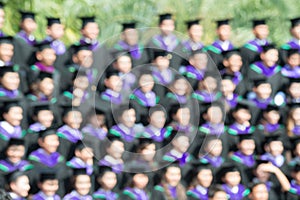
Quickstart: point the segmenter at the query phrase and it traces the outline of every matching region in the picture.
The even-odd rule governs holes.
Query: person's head
[[[37,24],[35,20],[35,13],[22,11],[20,12],[21,14],[21,19],[20,26],[22,30],[26,32],[27,35],[29,35],[33,33],[37,28]]]
[[[134,166],[131,170],[130,168],[131,173],[129,179],[129,187],[134,188],[141,189],[141,190],[145,189],[149,181],[149,178],[147,174],[145,173],[140,172],[140,171],[141,170],[137,169],[139,171],[135,171],[135,167]],[[137,166],[136,166],[136,168],[142,168]]]
[[[73,86],[74,88],[73,93],[75,96],[79,96],[76,93],[76,89],[81,89],[79,90],[84,91],[88,88],[89,84],[89,81],[85,71],[83,70],[78,70],[73,73]],[[83,96],[83,92],[81,95]]]
[[[73,169],[73,185],[74,189],[79,193],[77,194],[84,196],[84,195],[88,195],[90,191],[92,185],[91,182],[91,178],[90,176],[86,174],[86,168],[76,168],[78,169]]]
[[[181,153],[183,153],[187,152],[188,149],[190,144],[189,139],[189,137],[184,133],[178,132],[171,142],[172,145],[175,150]]]
[[[40,72],[40,73],[37,79],[38,87],[38,91],[42,93],[43,94],[48,97],[52,96],[53,93],[55,88],[54,81],[51,73],[44,72]]]
[[[93,148],[91,146],[90,142],[85,141],[87,142],[78,141],[75,146],[75,156],[81,159],[82,161],[87,162],[89,160],[93,159],[94,154],[93,152]]]
[[[9,36],[5,36],[0,38],[0,60],[2,60],[4,62],[9,62],[11,61],[14,54],[14,50],[13,37]],[[0,16],[1,14],[1,8],[0,10]]]
[[[143,93],[147,93],[151,91],[152,91],[152,90],[154,86],[154,80],[152,75],[151,72],[147,71],[144,72],[143,71],[138,80],[138,82],[140,88]]]
[[[0,85],[4,88],[8,90],[9,90],[13,91],[18,89],[20,85],[20,78],[17,68],[13,66],[3,66],[2,68],[1,66],[0,77]]]
[[[232,115],[237,123],[242,124],[246,123],[244,122],[249,122],[251,118],[251,113],[248,105],[240,103],[239,102],[233,111]]]
[[[222,52],[223,56],[224,54],[223,64],[226,69],[231,73],[239,72],[240,71],[243,64],[241,55],[239,49],[235,49],[231,50]]]
[[[263,50],[260,55],[260,57],[265,66],[270,67],[274,66],[277,62],[279,58],[279,54],[277,49],[276,48],[273,44],[271,44],[263,46]]]
[[[257,96],[258,98],[263,99],[267,99],[271,96],[272,92],[272,86],[269,82],[268,83],[266,79],[262,79],[258,80],[255,80],[254,84],[253,91]]]
[[[213,179],[213,175],[211,167],[209,164],[205,164],[198,162],[197,162],[191,166],[194,168],[189,172],[189,175],[193,177],[191,177],[192,183],[191,181],[191,186],[194,186],[199,185],[205,188],[209,188],[211,186]]]
[[[106,72],[106,77],[104,81],[104,83],[107,88],[112,90],[116,92],[121,92],[122,88],[122,83],[123,83],[121,79],[116,70],[113,70]]]
[[[51,154],[57,151],[59,144],[60,144],[58,134],[57,136],[56,131],[57,130],[49,128],[51,129],[47,129],[40,132],[39,135],[38,143],[40,147],[44,149],[48,154]]]
[[[2,109],[2,116],[4,120],[13,126],[20,126],[21,122],[23,118],[23,109],[17,101],[9,101],[4,103],[4,107]]]
[[[65,25],[61,24],[61,22],[59,18],[48,17],[50,18],[47,18],[47,25],[46,34],[52,38],[52,39],[56,40],[62,38],[64,35],[64,26]]]
[[[121,105],[118,110],[117,112],[118,122],[121,123],[127,127],[130,128],[134,126],[136,121],[136,113],[135,109],[129,106],[125,105]]]
[[[15,171],[8,175],[8,182],[9,190],[14,193],[21,197],[27,197],[30,189],[29,179],[27,175],[23,172],[19,171]]]
[[[287,58],[286,62],[290,67],[294,68],[299,66],[300,64],[300,54],[298,49],[291,49],[287,51]]]
[[[56,55],[55,50],[51,48],[50,43],[51,42],[42,42],[35,45],[36,49],[36,59],[40,62],[46,66],[53,66],[54,63],[56,59]]]
[[[239,142],[237,146],[240,152],[246,156],[249,156],[254,154],[255,148],[255,142],[252,135],[250,134],[241,134],[243,135],[239,135]]]
[[[191,91],[191,87],[189,83],[186,79],[186,78],[182,76],[178,76],[176,75],[170,87],[171,92],[175,94],[180,96],[189,95]]]
[[[189,58],[189,63],[193,66],[198,70],[206,70],[207,68],[208,61],[208,57],[207,53],[202,50],[196,50],[192,52]]]
[[[166,69],[169,68],[170,60],[172,56],[170,53],[164,50],[158,49],[157,48],[154,52],[154,56],[153,61],[154,65],[161,71]]]
[[[98,36],[100,31],[99,32],[99,27],[95,20],[95,17],[93,16],[89,17],[81,17],[82,24],[81,28],[81,32],[82,36],[87,38],[91,40],[96,40]]]
[[[107,143],[106,151],[108,155],[109,155],[115,159],[121,159],[123,154],[125,150],[124,144],[122,140],[120,138],[116,137],[109,137],[110,141],[108,142]]]
[[[257,19],[253,20],[253,33],[256,38],[261,40],[263,39],[267,39],[267,38],[269,34],[269,28],[267,24],[266,25],[266,20],[264,19]]]
[[[175,187],[180,183],[181,177],[181,170],[178,164],[176,163],[172,163],[164,168],[163,173],[162,181],[163,181],[169,185],[173,187]]]
[[[221,186],[213,186],[215,187],[211,187],[209,190],[208,194],[209,200],[228,200],[228,198],[227,193],[223,190]]]
[[[205,141],[204,145],[204,149],[205,153],[207,153],[212,156],[215,157],[217,157],[221,155],[223,147],[222,146],[222,140],[220,139],[216,136],[212,135],[213,136],[208,136]]]
[[[295,157],[300,157],[300,138],[296,136],[297,137],[291,137],[290,139],[293,146],[292,145],[293,152],[292,152]]]
[[[290,18],[291,25],[290,32],[293,37],[299,40],[300,38],[300,17],[295,18],[291,19]]]
[[[5,16],[4,5],[2,2],[0,5],[0,28],[1,30],[4,26],[5,20]]]
[[[264,147],[266,152],[270,153],[273,156],[278,156],[283,154],[284,148],[282,140],[280,136],[278,135],[270,135],[272,136],[267,136],[266,139],[265,145]]]
[[[72,60],[73,62],[81,67],[86,68],[90,68],[92,66],[93,62],[93,53],[91,49],[90,50],[90,45],[83,44],[81,45],[73,45],[74,52],[72,56]]]
[[[163,14],[159,15],[159,27],[162,34],[162,35],[167,36],[171,34],[172,34],[175,29],[175,22],[172,18],[172,14],[168,13]]]
[[[34,117],[33,118],[35,121],[41,123],[44,127],[48,128],[51,127],[52,124],[54,120],[54,115],[52,111],[49,106],[49,104],[36,104],[38,105],[34,105],[33,112]]]
[[[121,39],[126,42],[129,46],[133,46],[137,44],[139,39],[139,37],[137,29],[135,27],[136,23],[134,22],[130,22],[126,23],[122,23],[122,28]]]
[[[142,158],[143,159],[148,162],[152,162],[154,158],[155,154],[156,148],[155,144],[152,139],[146,138],[139,138],[139,143],[136,150],[136,154],[137,152]]]
[[[122,53],[116,53],[115,58],[115,62],[113,64],[114,68],[120,72],[124,73],[125,74],[130,72],[132,68],[132,62],[131,58],[129,54],[125,52],[120,52]]]
[[[170,112],[170,116],[173,120],[177,122],[181,125],[186,126],[190,123],[191,113],[189,107],[188,107],[185,105],[176,104],[172,106]]]
[[[97,107],[96,105],[95,110],[91,110],[88,116],[89,116],[89,119],[88,120],[90,124],[94,127],[102,127],[106,125],[106,117],[104,112],[98,105]]]
[[[221,41],[225,41],[230,39],[231,33],[231,27],[229,23],[231,21],[228,19],[223,19],[225,20],[220,20],[216,21],[217,23],[217,27],[216,32],[218,36],[218,37]]]
[[[263,112],[263,117],[268,123],[273,124],[278,124],[279,120],[280,120],[280,116],[279,107],[275,105],[268,105],[266,109]]]
[[[198,88],[196,89],[200,90],[204,90],[210,93],[213,93],[217,91],[218,87],[218,81],[214,74],[210,73],[206,73],[203,79],[204,80],[199,81],[198,84]]]
[[[83,120],[81,112],[78,109],[74,108],[68,106],[68,107],[65,108],[63,114],[63,122],[70,127],[74,129],[79,129]]]
[[[43,193],[47,196],[54,196],[58,190],[59,188],[59,181],[57,177],[56,176],[55,172],[42,172],[40,175],[38,186]]]
[[[300,92],[298,88],[300,87],[300,79],[298,78],[293,78],[289,80],[289,84],[287,89],[287,93],[293,98],[300,98]]]
[[[201,24],[199,23],[200,21],[200,19],[198,19],[189,21],[186,22],[188,34],[190,39],[194,42],[200,42],[202,38],[203,34],[203,28]]]
[[[237,186],[241,181],[241,177],[239,169],[235,166],[233,165],[230,165],[222,167],[220,174],[221,172],[221,181],[226,184],[230,186],[231,187]]]
[[[15,163],[17,163],[22,160],[23,157],[25,153],[25,144],[23,139],[19,139],[11,138],[6,148],[6,155],[10,162]]]
[[[260,182],[255,184],[250,187],[250,191],[249,198],[252,200],[268,200],[269,198],[268,188],[267,187],[265,183]]]
[[[222,76],[221,87],[222,85],[221,89],[224,96],[227,97],[229,95],[233,94],[236,88],[236,86],[233,81],[234,76],[229,74],[227,74]]]
[[[99,173],[97,177],[97,181],[104,190],[113,190],[117,183],[117,176],[116,174],[111,167],[105,166],[100,166],[99,169]]]
[[[155,127],[160,129],[164,127],[166,120],[166,114],[164,109],[160,105],[156,105],[156,106],[150,108],[149,113],[149,124],[150,124]]]
[[[223,122],[223,114],[222,110],[221,105],[215,104],[211,104],[213,105],[209,106],[205,113],[203,114],[203,118],[208,122],[212,123],[213,124],[219,124]]]
[[[298,164],[296,164],[293,169],[292,172],[292,176],[295,181],[296,179],[296,181],[299,185],[300,181],[300,165]]]

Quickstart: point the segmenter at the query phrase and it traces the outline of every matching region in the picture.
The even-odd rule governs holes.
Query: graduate
[[[269,27],[266,22],[268,20],[264,19],[253,19],[252,22],[252,30],[253,34],[255,37],[254,39],[249,41],[241,48],[241,52],[243,59],[243,61],[246,67],[250,64],[257,60],[259,58],[259,54],[263,51],[262,45],[263,46],[271,44],[268,38],[269,34]]]
[[[288,191],[287,198],[292,200],[296,199],[295,200],[299,198],[300,194],[300,182],[299,175],[300,169],[300,165],[297,165],[293,167],[292,172],[292,178],[293,178],[290,183],[290,189]]]
[[[283,105],[285,105],[286,104],[291,106],[292,107],[291,105],[296,104],[300,102],[300,94],[297,89],[300,85],[300,79],[298,78],[292,78],[290,79],[285,91],[286,96],[283,95],[284,99],[285,98],[282,104]]]
[[[253,92],[253,93],[248,94],[248,100],[253,103],[256,107],[262,109],[266,109],[269,104],[274,104],[272,96],[272,85],[267,80],[267,79],[262,78],[264,79],[257,79],[254,81]]]
[[[3,33],[3,29],[5,22],[5,13],[4,6],[5,6],[1,1],[0,8],[0,37],[2,37],[6,35]]]
[[[296,136],[297,137],[292,137],[291,136],[290,141],[292,143],[292,147],[291,154],[292,152],[292,157],[288,164],[289,166],[294,167],[299,164],[300,166],[300,138]]]
[[[187,199],[185,187],[182,185],[181,180],[182,175],[181,174],[181,169],[178,164],[179,163],[175,162],[163,168],[160,175],[161,179],[160,183],[157,184],[159,185],[155,185],[151,195],[151,199],[161,200],[168,199],[173,200],[180,199]]]
[[[234,45],[232,44],[230,40],[231,34],[231,27],[230,23],[231,19],[221,19],[223,20],[218,20],[216,21],[217,27],[216,32],[218,39],[214,41],[211,45],[206,46],[205,49],[209,54],[213,61],[213,66],[215,66],[219,67],[222,62],[223,59],[222,52],[234,49]]]
[[[128,52],[132,62],[132,66],[135,67],[140,66],[149,62],[149,58],[146,50],[144,46],[139,40],[139,35],[138,31],[136,27],[137,22],[135,21],[132,21],[128,22],[123,22],[122,25],[122,32],[120,38],[120,40],[115,44],[114,44],[112,49],[111,50],[112,54],[114,54],[117,52],[124,52],[124,51]]]
[[[290,31],[290,33],[292,37],[293,38],[281,47],[283,50],[296,49],[300,50],[299,40],[300,40],[299,32],[300,24],[300,17],[295,17],[297,18],[290,19],[291,26]]]
[[[208,194],[209,188],[212,184],[213,180],[213,173],[210,165],[201,163],[200,162],[191,163],[193,164],[193,169],[191,169],[189,174],[190,178],[189,189],[186,194],[189,200],[194,200],[199,199],[204,200],[208,200]]]
[[[185,22],[185,23],[187,26],[187,30],[189,38],[185,41],[182,42],[183,48],[184,49],[183,51],[190,55],[191,52],[194,51],[202,49],[204,46],[203,42],[202,41],[203,32],[203,28],[201,24],[200,25],[201,19],[193,19],[195,20],[190,20]]]
[[[50,172],[44,172],[40,174],[39,182],[38,185],[40,189],[40,191],[34,195],[32,196],[32,200],[42,200],[46,199],[51,198],[54,200],[61,200],[60,196],[57,194],[56,193],[59,188],[59,181],[54,171],[53,172],[49,171]]]
[[[17,170],[22,171],[27,171],[32,169],[33,167],[28,161],[24,159],[25,151],[25,144],[23,139],[17,139],[13,138],[11,139],[10,139],[7,146],[5,150],[5,158],[3,158],[0,162],[0,172],[5,173],[9,173]]]
[[[286,123],[286,128],[287,134],[289,137],[298,136],[300,135],[300,118],[298,116],[300,113],[300,106],[297,104],[290,109]]]
[[[72,185],[73,189],[70,193],[66,194],[63,198],[63,200],[68,200],[70,199],[75,200],[79,200],[83,199],[87,200],[91,200],[93,199],[91,195],[90,194],[91,186],[92,186],[91,182],[91,178],[90,176],[86,174],[86,169],[84,168],[73,169]]]
[[[29,183],[29,179],[27,175],[23,172],[19,171],[14,171],[7,176],[7,183],[9,190],[9,194],[12,200],[26,200],[28,196],[29,192],[29,191],[31,187]]]
[[[262,183],[263,182],[259,182],[254,184],[249,188],[250,190],[250,192],[248,196],[249,196],[249,199],[254,200],[267,200],[269,199],[269,195],[268,190],[266,184]]]
[[[291,49],[287,50],[287,58],[285,64],[282,68],[281,72],[282,76],[283,76],[289,79],[292,78],[300,78],[300,58],[300,53],[298,49]]]
[[[3,66],[8,65],[12,65],[13,63],[14,50],[15,50],[14,44],[14,40],[12,36],[2,36],[4,37],[0,37],[0,65]]]
[[[153,36],[150,40],[147,45],[148,50],[148,54],[150,58],[150,60],[153,60],[154,56],[154,51],[157,49],[161,49],[168,52],[173,56],[170,60],[170,66],[175,69],[178,70],[180,66],[182,61],[182,57],[184,57],[184,55],[182,51],[183,47],[180,41],[174,33],[175,27],[175,22],[173,18],[171,13],[165,13],[159,15],[159,21],[158,25],[159,25],[160,34]]]
[[[100,166],[99,169],[99,173],[97,177],[97,181],[100,186],[93,194],[93,199],[102,199],[111,200],[118,199],[119,195],[119,194],[114,191],[115,186],[116,188],[117,182],[117,176],[116,174],[111,167],[105,166]]]
[[[11,99],[17,99],[23,97],[21,90],[19,90],[21,81],[18,67],[14,66],[2,66],[0,72],[0,97],[3,97]]]

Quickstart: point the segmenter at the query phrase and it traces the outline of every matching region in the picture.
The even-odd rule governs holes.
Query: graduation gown
[[[195,188],[188,190],[186,194],[187,194],[187,199],[190,200],[200,200],[198,199],[204,200],[208,200],[208,188],[205,188],[199,185],[198,184]]]
[[[187,79],[191,85],[193,89],[196,89],[199,81],[203,80],[204,77],[207,70],[206,69],[202,70],[199,70],[195,68],[195,67],[191,65],[186,65],[188,66],[183,66],[179,68],[179,73],[187,78]]]
[[[25,134],[26,136],[26,131],[22,130],[21,126],[14,126],[10,125],[7,121],[1,121],[0,124],[0,152],[2,152],[8,143],[11,138],[24,138]]]
[[[165,194],[166,192],[164,188],[160,185],[155,185],[157,186],[154,186],[151,196],[151,199],[160,200],[167,200],[167,198]],[[176,188],[172,187],[170,187],[170,191],[171,195],[173,198],[173,200],[179,200],[179,198],[177,196],[176,192]]]
[[[93,199],[91,195],[85,195],[83,196],[79,194],[78,193],[77,191],[73,190],[72,192],[68,194],[63,197],[63,200],[84,200],[82,199],[87,200],[91,200]]]
[[[119,198],[119,194],[116,193],[112,191],[107,191],[101,188],[100,188],[95,192],[94,192],[92,196],[94,198],[92,199],[103,200],[114,200]]]
[[[32,200],[44,200],[48,198],[52,198],[54,200],[61,200],[60,196],[56,194],[54,196],[50,196],[50,197],[45,195],[42,191],[39,191],[39,192],[32,196]]]
[[[147,191],[134,188],[132,188],[126,187],[123,191],[121,195],[120,194],[120,199],[129,200],[150,200],[150,195]]]
[[[222,187],[224,190],[228,195],[230,200],[240,200],[247,196],[250,192],[250,190],[246,188],[241,184],[240,183],[237,187],[236,185],[237,188],[237,191],[234,191],[234,189],[229,187],[228,185],[224,184],[222,184]]]

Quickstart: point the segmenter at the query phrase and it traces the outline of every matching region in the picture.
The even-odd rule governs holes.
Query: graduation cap
[[[262,84],[268,83],[267,79],[263,78],[258,79],[254,80],[254,86],[257,87]]]
[[[223,51],[222,54],[223,55],[225,59],[229,59],[232,55],[241,55],[240,52],[240,50],[238,49],[233,49],[231,50]]]
[[[114,69],[112,69],[108,70],[105,74],[105,78],[108,79],[112,76],[119,76],[119,71],[118,71]]]
[[[266,164],[270,162],[268,160],[256,159],[256,168],[261,164]]]
[[[80,76],[87,77],[86,71],[82,68],[79,68],[81,69],[75,70],[72,74],[72,81],[73,81],[78,77],[82,77]]]
[[[295,18],[291,19],[290,20],[291,24],[291,28],[292,28],[299,25],[300,23],[300,17]]]
[[[52,79],[53,73],[50,73],[42,71],[40,73],[39,71],[38,79],[42,81],[43,80],[46,78],[48,78]]]
[[[47,26],[52,26],[54,24],[61,24],[60,18],[48,17],[47,18]]]
[[[265,144],[269,144],[274,141],[282,141],[282,139],[280,135],[278,134],[272,134],[274,135],[269,135],[265,137]]]
[[[118,58],[124,56],[130,57],[131,59],[129,52],[127,51],[115,51],[117,52],[113,52],[112,55],[115,60],[116,62]]]
[[[296,147],[300,142],[300,137],[298,136],[293,136],[295,137],[291,137],[289,138],[291,143],[293,146],[292,150],[293,149],[297,148]]]
[[[287,56],[288,58],[293,55],[296,54],[300,54],[299,50],[297,49],[290,49],[288,50],[287,51]]]
[[[0,37],[0,44],[13,44],[13,37],[11,36],[2,36],[4,37]]]
[[[0,2],[0,9],[3,9],[5,5],[3,2]]]
[[[25,141],[23,139],[15,138],[11,138],[8,143],[7,146],[7,147],[11,146],[15,146],[13,145],[18,146],[23,145],[24,146],[25,145]]]
[[[39,138],[44,138],[49,135],[56,135],[57,134],[56,129],[52,128],[48,128],[39,132]]]
[[[243,109],[250,110],[250,109],[249,105],[245,102],[238,102],[235,108],[234,109],[235,111],[239,111],[237,110]]]
[[[18,67],[10,66],[3,66],[1,67],[0,68],[0,77],[3,77],[6,73],[13,72],[18,72],[19,68],[18,70]]]
[[[236,77],[232,74],[228,74],[226,73],[222,75],[222,80],[232,80]]]
[[[106,172],[111,172],[115,173],[113,170],[113,168],[109,166],[101,165],[100,165],[98,169],[99,171],[98,177],[102,177]]]
[[[73,111],[77,111],[80,112],[80,111],[77,107],[67,104],[66,105],[62,105],[63,110],[62,115],[64,118],[69,112]]]
[[[253,140],[254,139],[252,134],[240,134],[239,136],[238,134],[239,142],[242,142],[244,140]]]
[[[40,52],[44,50],[45,49],[51,49],[51,42],[49,41],[42,41],[44,42],[40,42],[34,45],[34,47],[37,49],[35,50]]]
[[[2,110],[1,108],[2,113],[6,113],[11,109],[9,108],[16,107],[21,107],[20,103],[18,99],[6,99],[2,101],[1,100],[2,106]]]
[[[84,141],[84,142],[80,140],[79,139],[75,145],[75,150],[79,150],[80,151],[84,149],[85,148],[91,148],[92,145],[90,141]]]
[[[156,58],[161,56],[162,57],[168,57],[166,58],[170,59],[172,58],[172,54],[171,56],[170,52],[160,49],[155,49],[154,52],[154,58],[152,59],[156,59]]]
[[[27,11],[20,11],[21,16],[21,20],[23,21],[28,18],[31,19],[35,20],[35,13]]]
[[[172,14],[170,13],[163,13],[165,14],[160,14],[159,17],[159,24],[161,24],[164,20],[168,20],[172,19]]]
[[[45,102],[40,102],[42,103],[38,102],[40,103],[36,103],[31,106],[33,109],[33,114],[36,116],[40,111],[45,110],[50,110],[48,111],[52,110],[50,108],[50,104]]]
[[[80,17],[81,21],[82,21],[82,25],[81,29],[82,29],[89,23],[94,23],[95,21],[95,16],[86,16],[84,17]]]
[[[270,50],[275,49],[277,50],[276,46],[273,44],[270,44],[262,46],[263,52],[266,52]]]
[[[122,23],[122,31],[125,31],[127,29],[135,29],[136,23],[137,22],[133,21],[131,22],[126,22]]]
[[[239,168],[234,164],[232,163],[227,163],[229,164],[224,164],[222,168],[220,169],[218,173],[219,175],[218,177],[222,178],[223,177],[228,173],[231,172],[240,172]]]
[[[105,112],[103,108],[101,107],[99,107],[101,106],[97,104],[97,106],[96,104],[94,110],[95,108],[95,114],[97,115],[101,115],[105,114]]]
[[[266,19],[254,19],[253,18],[252,23],[253,28],[260,25],[266,25]]]
[[[220,20],[216,20],[217,26],[218,28],[223,25],[229,25],[229,21],[230,23],[231,19],[222,19]]]
[[[293,83],[300,83],[300,78],[289,78],[289,85],[291,85]]]
[[[43,183],[44,181],[51,180],[57,180],[58,178],[57,179],[56,174],[54,170],[50,170],[52,171],[48,170],[50,171],[41,172],[39,180],[40,183]]]
[[[91,51],[90,47],[92,46],[89,44],[75,44],[71,46],[72,51],[73,49],[73,54],[77,54],[79,51],[83,50],[87,50]]]
[[[266,109],[263,111],[267,112],[274,111],[279,111],[279,107],[276,105],[272,104],[268,104]]]
[[[195,20],[190,20],[185,22],[187,26],[187,29],[189,29],[194,25],[199,25],[199,24],[201,20],[202,19],[193,19]]]
[[[86,168],[73,168],[73,176],[83,175],[87,175]]]
[[[190,57],[193,57],[194,55],[201,54],[206,54],[206,52],[202,49],[204,48],[201,49],[193,50],[190,55]]]
[[[22,176],[26,176],[25,172],[17,170],[15,171],[13,171],[5,175],[5,177],[7,181],[8,185],[9,184],[13,182],[17,181],[18,178]]]
[[[297,172],[296,173],[300,171],[300,165],[298,164],[296,164],[293,168],[293,172]]]

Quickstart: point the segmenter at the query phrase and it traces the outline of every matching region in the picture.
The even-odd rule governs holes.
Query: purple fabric
[[[32,35],[28,36],[25,32],[26,31],[21,30],[23,31],[18,32],[16,35],[24,40],[28,45],[33,46],[36,44],[36,41],[34,36]]]
[[[0,87],[0,96],[4,96],[12,99],[18,97],[19,93],[19,91],[17,90],[8,90],[2,87]],[[1,71],[1,67],[0,69]]]
[[[62,156],[57,152],[55,152],[51,154],[47,154],[45,150],[41,148],[40,148],[37,150],[32,152],[29,156],[29,160],[31,160],[39,162],[49,167],[55,167],[58,163],[62,161]]]

